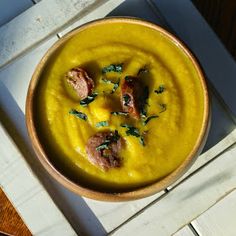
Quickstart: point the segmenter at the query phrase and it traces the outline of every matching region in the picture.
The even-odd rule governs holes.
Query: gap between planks
[[[195,228],[192,224],[193,223],[189,223],[188,226],[189,228],[195,236],[200,236]]]

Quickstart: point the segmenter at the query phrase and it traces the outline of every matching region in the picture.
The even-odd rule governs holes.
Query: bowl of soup
[[[35,151],[40,161],[47,171],[59,182],[70,190],[80,195],[98,200],[111,201],[122,201],[136,199],[151,195],[166,188],[186,172],[203,148],[209,130],[209,104],[207,88],[203,73],[196,59],[183,43],[170,33],[159,26],[143,20],[134,18],[115,18],[102,19],[87,23],[68,33],[54,44],[43,57],[36,68],[31,80],[28,91],[26,105],[26,120],[28,132]]]

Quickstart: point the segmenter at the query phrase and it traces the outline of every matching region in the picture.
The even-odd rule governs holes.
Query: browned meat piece
[[[128,112],[130,116],[131,116],[136,119],[139,119],[140,117],[140,102],[139,102],[141,98],[140,99],[141,93],[141,86],[137,77],[130,76],[126,76],[124,81],[121,87],[121,101],[122,107],[124,112]]]
[[[121,148],[121,139],[117,131],[115,132],[100,132],[89,138],[86,145],[86,151],[90,162],[95,165],[106,171],[111,168],[120,167],[121,161],[118,155],[119,152]]]
[[[94,83],[93,79],[89,77],[87,73],[84,69],[77,67],[72,69],[66,75],[68,83],[73,87],[80,98],[83,99],[87,97],[87,96],[91,94],[94,87]]]

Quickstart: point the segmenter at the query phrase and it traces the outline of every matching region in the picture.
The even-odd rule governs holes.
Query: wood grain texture
[[[236,26],[235,28],[236,22],[236,1],[234,0],[193,0],[193,1],[195,5],[201,13],[217,34],[230,52],[234,57],[236,60]]]
[[[108,14],[126,0],[109,0],[109,1],[93,10],[93,11],[85,16],[81,19],[77,21],[58,34],[61,37],[70,31],[81,25],[90,21],[104,17]]]
[[[4,193],[0,187],[0,231],[16,236],[28,236],[32,235],[31,233],[17,212],[14,207]],[[1,232],[0,234],[1,236]]]
[[[236,228],[235,222],[236,216],[236,190],[235,190],[231,192],[224,198],[219,202],[193,221],[192,224],[198,233],[199,235],[216,236],[220,236],[224,235],[229,236],[235,236]]]
[[[189,227],[190,226],[186,226],[184,227],[177,232],[172,235],[173,236],[197,236],[195,235],[194,234]]]
[[[33,235],[66,235],[70,236],[75,235],[75,233],[69,224],[38,180],[32,172],[21,153],[16,147],[0,123],[0,148],[1,152],[0,165],[0,185],[2,189],[7,195],[9,199],[14,205],[17,211]],[[2,112],[1,117],[2,119]]]

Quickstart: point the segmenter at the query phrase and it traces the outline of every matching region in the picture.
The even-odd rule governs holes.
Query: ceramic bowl
[[[208,133],[210,121],[209,102],[207,88],[205,81],[204,74],[197,60],[186,46],[178,39],[173,35],[161,27],[152,23],[142,20],[134,18],[106,18],[98,20],[83,25],[68,33],[54,44],[47,52],[41,60],[36,68],[31,80],[28,91],[26,105],[26,122],[29,135],[35,151],[39,160],[52,177],[53,177],[68,189],[80,195],[98,200],[109,201],[124,201],[137,199],[149,196],[158,192],[168,187],[181,177],[189,168],[201,151],[205,143]],[[201,131],[196,141],[195,145],[189,154],[178,168],[164,178],[153,183],[139,188],[125,191],[101,191],[92,189],[77,182],[78,183],[73,182],[66,174],[58,169],[47,155],[39,138],[36,127],[35,110],[34,108],[35,104],[35,99],[37,87],[43,69],[55,51],[59,48],[72,37],[88,26],[99,24],[107,24],[114,21],[119,22],[124,22],[140,24],[160,32],[170,39],[171,42],[179,47],[194,65],[198,73],[202,86],[205,98],[204,105],[204,119],[202,123]]]

